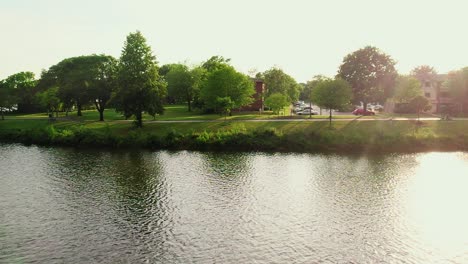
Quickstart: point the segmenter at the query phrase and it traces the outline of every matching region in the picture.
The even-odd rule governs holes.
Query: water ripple
[[[468,153],[433,153],[378,156],[241,153],[237,154],[228,153],[170,152],[106,151],[29,147],[13,144],[2,144],[0,151],[0,263],[468,263],[468,216],[465,212],[468,160]],[[444,166],[450,166],[450,173],[445,173]]]

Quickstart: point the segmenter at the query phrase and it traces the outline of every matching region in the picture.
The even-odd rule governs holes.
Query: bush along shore
[[[0,141],[51,146],[68,146],[102,148],[145,148],[155,150],[163,149],[176,150],[229,151],[306,152],[414,152],[438,150],[445,151],[468,151],[468,122],[459,121],[453,122],[429,121],[422,125],[412,122],[365,121],[367,122],[341,122],[333,127],[328,127],[325,122],[294,123],[288,124],[269,123],[259,124],[237,122],[229,124],[221,123],[214,127],[210,127],[208,123],[199,123],[195,129],[188,129],[180,124],[159,124],[155,127],[144,130],[127,127],[118,129],[108,125],[103,125],[97,128],[81,124],[77,124],[61,126],[52,124],[38,125],[34,127],[16,127],[5,129],[5,125],[0,127]]]

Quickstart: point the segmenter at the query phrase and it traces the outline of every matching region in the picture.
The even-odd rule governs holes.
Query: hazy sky
[[[345,55],[367,45],[374,45],[395,59],[400,73],[407,73],[416,66],[423,64],[434,66],[441,73],[468,66],[468,0],[386,0],[326,0],[322,1],[306,0],[165,0],[14,0],[0,0],[0,80],[19,71],[32,71],[36,74],[65,58],[96,53],[103,53],[119,57],[127,34],[139,29],[147,39],[160,64],[179,62],[197,64],[214,55],[219,55],[232,59],[232,64],[239,70],[245,73],[252,69],[263,71],[277,65],[300,82],[304,82],[319,74],[334,76]]]

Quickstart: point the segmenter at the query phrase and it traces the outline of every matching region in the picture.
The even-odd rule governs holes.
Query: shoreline
[[[0,123],[0,142],[9,143],[20,143],[25,145],[58,146],[99,149],[132,149],[167,150],[211,151],[220,152],[271,152],[318,153],[416,153],[432,151],[468,151],[468,122],[463,121],[449,122],[431,121],[420,127],[410,122],[401,122],[397,124],[387,121],[368,121],[364,122],[349,122],[331,129],[325,126],[323,122],[282,122],[262,123],[244,122],[220,123],[213,127],[213,122],[198,123],[197,129],[190,127],[182,127],[187,124],[168,123],[156,124],[144,130],[129,127],[115,128],[107,123],[97,127],[91,127],[78,123],[64,124],[59,123],[51,124],[46,123],[27,128],[18,128]],[[389,129],[397,127],[396,132]],[[286,125],[294,128],[285,129]]]

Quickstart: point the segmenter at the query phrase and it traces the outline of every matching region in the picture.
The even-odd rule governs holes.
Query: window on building
[[[432,95],[428,92],[426,92],[425,95],[425,97],[430,98],[431,96]]]
[[[440,95],[440,97],[449,97],[450,96],[448,92],[441,92]]]
[[[431,83],[428,81],[425,82],[425,87],[431,87]]]

